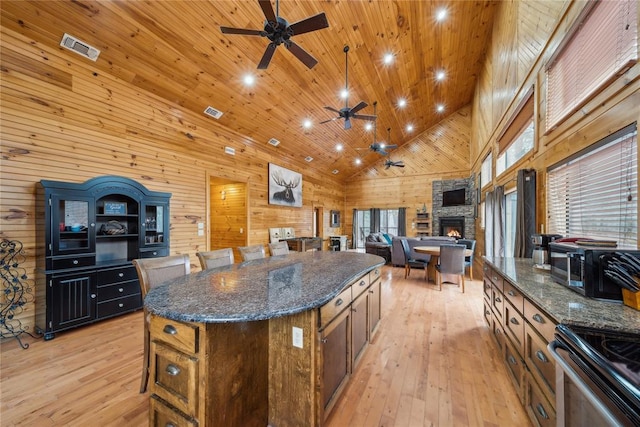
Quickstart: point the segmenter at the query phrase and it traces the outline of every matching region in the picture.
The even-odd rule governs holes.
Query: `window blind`
[[[547,105],[546,132],[550,131],[583,105],[599,90],[614,80],[616,76],[634,64],[638,58],[637,28],[638,24],[638,0],[622,0],[620,1],[599,1],[590,8],[585,19],[581,20],[571,36],[550,62],[547,68]]]
[[[619,246],[637,247],[637,200],[638,194],[637,181],[637,126],[633,124],[611,135],[563,164],[551,167],[548,172],[547,181],[548,232],[560,234],[564,236],[592,238],[617,241]]]

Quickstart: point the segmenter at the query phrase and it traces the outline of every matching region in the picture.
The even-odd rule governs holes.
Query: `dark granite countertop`
[[[167,318],[180,321],[214,323],[255,321],[293,314],[319,307],[332,299],[348,284],[377,267],[384,266],[385,260],[381,257],[365,253],[315,251],[311,252],[293,252],[287,255],[272,257],[194,273],[150,289],[143,303],[149,312]]]
[[[534,267],[531,259],[525,258],[503,258],[484,256],[485,261],[498,270],[513,285],[554,319],[558,323],[618,331],[637,333],[640,329],[640,311],[626,306],[621,303],[602,301],[585,297],[553,281],[549,271],[541,270]]]

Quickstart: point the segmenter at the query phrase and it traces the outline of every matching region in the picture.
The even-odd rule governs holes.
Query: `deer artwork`
[[[285,202],[289,204],[294,204],[295,200],[292,189],[296,188],[300,183],[300,177],[298,176],[290,180],[290,182],[285,181],[280,172],[281,171],[274,171],[271,176],[275,183],[279,186],[284,187],[284,190],[274,193],[273,198],[274,201],[280,201]]]

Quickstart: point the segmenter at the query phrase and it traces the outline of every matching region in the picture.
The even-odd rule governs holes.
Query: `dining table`
[[[427,268],[427,280],[429,281],[432,276],[435,283],[435,267],[438,263],[440,255],[440,246],[416,246],[412,249],[417,253],[430,255],[430,259]],[[465,257],[469,257],[473,254],[472,250],[467,248],[465,251]]]

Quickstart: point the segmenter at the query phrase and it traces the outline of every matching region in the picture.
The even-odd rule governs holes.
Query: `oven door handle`
[[[547,347],[556,363],[575,385],[579,390],[603,417],[605,417],[609,425],[614,426],[623,426],[619,421],[601,401],[593,392],[590,388],[574,370],[555,349],[559,348],[569,352],[571,351],[556,340],[555,340],[550,342]],[[558,410],[562,410],[562,408],[557,408]]]

